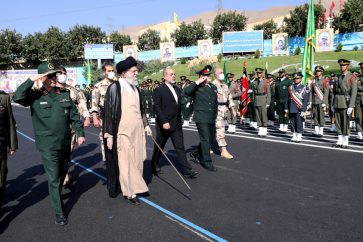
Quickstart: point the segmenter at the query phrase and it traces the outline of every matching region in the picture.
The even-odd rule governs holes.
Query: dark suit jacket
[[[154,90],[153,95],[153,107],[157,117],[156,118],[157,124],[162,126],[163,124],[168,123],[170,124],[170,132],[177,128],[181,128],[182,124],[181,113],[181,91],[179,87],[175,85],[171,85],[173,86],[178,98],[178,103],[176,103],[175,99],[171,91],[167,85],[164,83]]]

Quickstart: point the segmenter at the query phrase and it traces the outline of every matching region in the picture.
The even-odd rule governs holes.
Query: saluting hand
[[[81,144],[85,143],[86,140],[85,137],[78,137],[77,142],[78,140],[78,145],[83,145]]]

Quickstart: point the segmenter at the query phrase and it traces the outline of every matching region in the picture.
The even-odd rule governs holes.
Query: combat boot
[[[227,147],[223,147],[219,148],[221,149],[221,157],[222,157],[228,160],[233,159],[233,157],[228,151],[226,148]]]

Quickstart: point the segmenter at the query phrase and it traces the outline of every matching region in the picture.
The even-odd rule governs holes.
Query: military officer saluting
[[[361,140],[363,139],[362,135],[363,119],[363,62],[359,63],[361,73],[358,77],[357,86],[357,94],[355,111],[356,121],[356,127],[357,131],[358,139]]]
[[[301,72],[293,74],[294,85],[289,86],[288,91],[289,89],[289,95],[286,101],[285,106],[284,112],[289,113],[289,117],[291,122],[291,128],[293,135],[291,141],[299,143],[302,141],[303,125],[302,120],[306,110],[308,103],[309,99],[309,95],[308,90],[305,86],[301,84],[302,78],[303,77]]]
[[[341,73],[342,74],[338,76],[338,80],[334,83],[332,95],[332,100],[333,102],[331,106],[332,110],[335,114],[335,118],[337,131],[338,135],[338,140],[335,146],[343,148],[347,148],[349,144],[349,136],[350,132],[349,123],[349,117],[352,113],[356,102],[357,90],[357,79],[355,75],[348,71],[348,67],[351,61],[343,59],[339,59],[338,62],[340,66]]]
[[[104,106],[104,100],[106,92],[108,87],[112,82],[114,80],[115,76],[114,68],[112,63],[106,63],[102,66],[102,70],[105,78],[99,82],[95,84],[94,88],[92,92],[92,105],[90,111],[92,113],[93,117],[93,124],[95,128],[99,128],[99,137],[101,146],[102,156],[103,161],[105,161],[105,154],[102,133],[102,119],[101,119]]]
[[[199,160],[201,165],[206,169],[210,171],[216,172],[217,170],[214,166],[211,159],[210,152],[211,144],[214,142],[216,133],[216,128],[215,124],[217,115],[218,108],[217,95],[217,89],[215,85],[211,84],[211,74],[212,68],[210,65],[206,65],[199,73],[199,79],[191,84],[185,88],[185,94],[189,96],[193,97],[194,109],[194,120],[196,123],[200,139],[200,143],[196,151],[190,154],[195,160]]]
[[[311,83],[310,97],[309,99],[313,114],[315,129],[314,135],[322,137],[325,124],[325,110],[328,105],[329,89],[329,80],[324,78],[323,74],[324,68],[320,66],[315,66],[315,73],[316,75],[313,79]]]
[[[287,132],[288,124],[289,123],[288,114],[284,112],[284,106],[288,98],[289,94],[288,88],[291,84],[291,80],[287,77],[286,78],[286,73],[285,69],[280,69],[278,73],[279,73],[279,77],[276,83],[276,88],[275,92],[276,98],[276,110],[279,117],[279,123],[280,125],[279,130],[283,132]]]
[[[38,75],[32,79],[28,79],[22,84],[18,88],[14,95],[14,101],[24,106],[30,106],[33,125],[35,136],[36,147],[40,151],[45,171],[48,177],[48,186],[52,204],[55,211],[56,217],[55,223],[58,225],[67,225],[67,220],[64,214],[64,210],[61,195],[62,186],[67,170],[67,161],[70,154],[71,134],[71,126],[75,129],[78,140],[78,145],[84,144],[85,140],[83,128],[83,124],[80,120],[77,108],[73,103],[70,96],[69,91],[56,87],[57,73],[52,64],[45,62],[38,66]],[[43,88],[36,90],[32,90],[33,82],[39,79],[43,84]]]
[[[257,68],[256,67],[255,72],[257,76],[256,80],[254,82],[253,89],[254,99],[255,99],[254,103],[254,107],[256,116],[257,124],[259,128],[258,136],[262,136],[262,137],[267,135],[267,124],[268,120],[267,115],[267,108],[269,107],[271,99],[271,95],[270,88],[268,84],[266,79],[263,78],[263,71],[265,71],[261,68]]]
[[[18,145],[16,129],[16,123],[13,114],[11,105],[10,96],[6,93],[0,89],[0,216],[1,214],[1,209],[2,203],[4,199],[6,186],[7,166],[7,154],[13,155],[18,148]]]

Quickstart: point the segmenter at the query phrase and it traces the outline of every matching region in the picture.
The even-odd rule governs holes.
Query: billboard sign
[[[251,52],[255,52],[258,48],[258,50],[263,51],[263,46],[264,48],[263,41],[263,31],[258,30],[260,31],[250,31],[228,32],[224,32],[222,36],[223,40],[223,53],[232,53]]]

